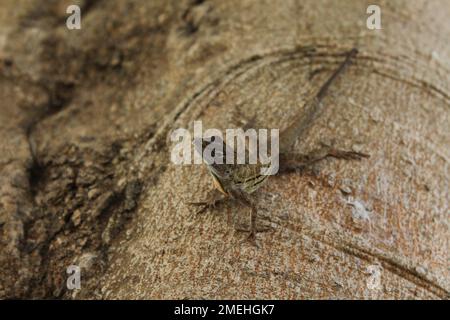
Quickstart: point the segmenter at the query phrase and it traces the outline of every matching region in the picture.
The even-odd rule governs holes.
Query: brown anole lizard
[[[284,131],[280,133],[279,160],[279,173],[288,172],[309,165],[326,158],[331,157],[343,159],[354,159],[358,160],[369,156],[367,154],[351,151],[345,151],[336,149],[330,146],[324,146],[320,149],[307,155],[302,155],[288,152],[297,139],[302,137],[315,120],[321,113],[324,107],[321,103],[331,85],[350,63],[352,58],[356,56],[358,49],[352,49],[347,54],[345,60],[341,64],[321,87],[318,92],[310,102],[306,104],[304,111],[297,115],[291,125],[287,127]],[[190,202],[189,204],[201,207],[197,213],[205,212],[208,208],[214,208],[218,203],[227,199],[232,199],[236,200],[243,205],[251,209],[250,219],[249,240],[256,244],[255,239],[256,231],[257,208],[250,198],[250,194],[259,188],[270,176],[261,174],[261,164],[226,164],[224,160],[222,165],[213,163],[208,165],[209,171],[212,175],[215,187],[209,194],[207,200],[200,202]],[[204,148],[212,142],[202,138],[201,141],[197,146],[201,146],[201,150],[196,150],[201,153]],[[228,150],[226,144],[221,140],[218,142],[223,144],[224,150]],[[213,139],[220,139],[218,136]]]

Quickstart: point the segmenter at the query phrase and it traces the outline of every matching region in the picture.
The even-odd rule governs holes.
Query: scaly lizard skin
[[[288,152],[298,138],[302,137],[315,120],[321,113],[323,109],[321,102],[330,86],[344,69],[350,64],[351,60],[357,53],[357,49],[353,49],[349,51],[345,60],[322,86],[311,102],[306,105],[305,111],[300,113],[295,119],[290,126],[280,133],[280,137],[279,174],[301,168],[326,158],[331,157],[343,159],[353,159],[358,160],[369,156],[365,154],[351,151],[344,151],[335,149],[329,146],[324,146],[320,149],[307,155],[301,155]],[[250,221],[249,240],[256,245],[255,235],[257,231],[256,226],[257,210],[249,195],[255,191],[268,180],[269,175],[261,175],[262,164],[225,164],[225,154],[216,155],[224,158],[222,164],[209,163],[208,168],[213,178],[215,187],[209,195],[207,200],[200,202],[192,202],[189,204],[201,207],[197,213],[201,213],[205,211],[209,208],[214,208],[216,204],[226,199],[233,199],[246,206],[251,209]],[[201,139],[201,141],[194,141],[197,151],[201,154],[205,147],[212,143],[206,139]],[[226,144],[218,137],[214,137],[215,143],[223,143],[223,150],[227,150]]]

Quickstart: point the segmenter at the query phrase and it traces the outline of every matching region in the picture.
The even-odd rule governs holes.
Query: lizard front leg
[[[360,160],[364,158],[368,158],[370,156],[364,153],[352,151],[348,151],[335,148],[331,146],[323,144],[321,148],[315,150],[310,153],[305,155],[293,153],[284,153],[280,154],[280,166],[279,173],[285,173],[309,166],[315,163],[330,157],[338,159],[353,160]]]
[[[188,202],[189,205],[191,205],[199,207],[199,209],[196,213],[196,214],[200,214],[205,212],[208,209],[213,209],[217,206],[216,205],[228,199],[230,197],[228,197],[215,188],[209,191],[209,192],[206,200],[199,202]]]
[[[263,232],[269,230],[268,228],[258,230],[256,222],[257,218],[257,210],[256,206],[250,199],[247,195],[242,192],[233,192],[231,196],[241,204],[251,209],[250,214],[250,229],[236,228],[237,232],[238,231],[248,232],[248,236],[246,240],[255,246],[258,247],[256,240],[256,232]]]

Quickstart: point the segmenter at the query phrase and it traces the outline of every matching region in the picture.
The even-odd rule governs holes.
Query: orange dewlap
[[[225,195],[229,196],[228,195],[228,194],[223,188],[221,184],[215,176],[213,174],[213,181],[214,185],[219,191]]]

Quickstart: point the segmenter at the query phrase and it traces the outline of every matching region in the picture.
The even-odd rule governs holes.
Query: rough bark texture
[[[0,297],[127,298],[448,298],[450,287],[449,265],[450,27],[450,1],[378,1],[382,11],[382,30],[373,31],[366,29],[366,8],[373,1],[288,1],[177,1],[13,1],[5,0],[0,4]],[[324,101],[328,109],[294,150],[303,154],[323,141],[334,140],[339,147],[365,151],[372,157],[359,163],[328,160],[302,172],[273,178],[255,195],[259,210],[259,223],[272,227],[270,232],[258,234],[259,250],[241,241],[245,236],[235,231],[235,226],[248,222],[248,210],[231,203],[211,213],[196,217],[185,202],[203,199],[212,185],[204,166],[174,166],[170,161],[171,144],[167,135],[175,128],[191,126],[194,119],[201,119],[205,127],[232,128],[234,115],[255,116],[258,125],[283,129],[342,59],[342,54],[352,46],[361,50],[354,64],[340,78]],[[80,3],[82,10],[82,29],[69,31],[65,26],[67,4]],[[66,266],[73,264],[82,266],[82,290],[66,290]],[[374,265],[382,269],[380,287],[370,290],[368,267]]]

